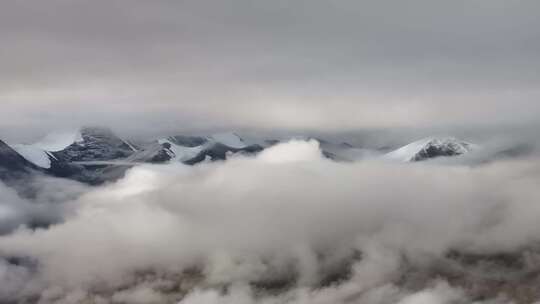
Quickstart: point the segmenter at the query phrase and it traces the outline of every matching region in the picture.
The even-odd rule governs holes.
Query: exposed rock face
[[[236,148],[230,147],[220,143],[217,143],[205,148],[198,154],[193,158],[183,162],[183,163],[192,165],[203,161],[207,159],[215,161],[216,160],[225,160],[229,154],[236,153],[251,154],[259,152],[263,150],[263,147],[256,145],[252,145],[241,148]]]
[[[421,150],[416,153],[412,159],[412,161],[421,161],[427,159],[439,157],[444,156],[455,156],[464,154],[472,150],[471,144],[451,138],[444,139],[434,139],[428,142]]]
[[[69,162],[78,161],[105,161],[119,159],[128,157],[134,153],[134,148],[129,145],[128,143],[121,139],[108,129],[92,127],[93,128],[83,128],[81,131],[82,141],[73,143],[62,151],[54,152],[56,157]]]
[[[194,147],[203,145],[208,142],[208,139],[207,139],[203,137],[195,136],[190,136],[178,135],[176,136],[172,136],[168,138],[169,140],[175,144],[182,146],[189,147]]]

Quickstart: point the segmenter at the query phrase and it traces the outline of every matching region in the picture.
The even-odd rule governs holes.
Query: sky
[[[460,0],[360,1],[286,0],[264,1],[233,0],[225,1],[192,0],[174,1],[117,0],[111,1],[52,0],[48,1],[1,1],[0,6],[0,135],[42,133],[46,130],[92,124],[106,125],[126,132],[211,129],[296,129],[324,131],[346,131],[370,128],[429,128],[437,126],[479,126],[535,124],[540,116],[540,2],[536,0]]]

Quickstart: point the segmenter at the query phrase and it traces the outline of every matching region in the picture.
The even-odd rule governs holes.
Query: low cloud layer
[[[0,235],[9,233],[21,225],[25,225],[33,228],[60,221],[67,214],[71,212],[71,207],[64,204],[73,200],[89,189],[85,186],[76,182],[67,180],[41,176],[36,177],[22,182],[12,183],[9,188],[0,182]]]
[[[192,167],[181,165],[144,165],[133,168],[124,179],[112,184],[92,189],[67,203],[62,222],[47,228],[33,230],[22,228],[0,238],[0,298],[10,301],[16,299],[39,299],[38,303],[76,303],[86,300],[98,303],[173,303],[189,304],[232,303],[238,304],[319,303],[450,303],[472,300],[467,284],[427,275],[446,261],[450,252],[483,256],[532,250],[525,272],[536,269],[534,248],[540,229],[537,185],[540,180],[540,162],[534,160],[501,162],[473,168],[432,164],[398,164],[370,161],[351,163],[336,163],[321,156],[317,142],[293,141],[267,149],[255,157],[235,157],[224,162],[208,163]],[[14,193],[2,188],[1,192],[8,204],[24,206]],[[470,276],[476,280],[485,280],[502,270],[498,268]],[[505,295],[495,288],[488,293],[495,303],[504,303]],[[418,274],[426,273],[427,278],[419,279]]]
[[[235,127],[277,129],[348,130],[369,127],[389,127],[537,122],[540,111],[538,104],[539,93],[540,5],[536,0],[448,1],[415,0],[406,2],[392,1],[266,1],[258,2],[235,0],[219,3],[212,1],[74,1],[55,0],[38,3],[12,1],[0,3],[0,67],[0,126],[4,130],[39,132],[44,129],[87,124],[103,124],[129,131],[152,128],[160,130]]]

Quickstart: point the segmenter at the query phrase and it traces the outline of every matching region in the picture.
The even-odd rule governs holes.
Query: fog
[[[501,254],[527,255],[527,262],[521,272],[530,273],[538,269],[537,247],[540,210],[537,186],[540,181],[540,162],[536,159],[502,161],[474,167],[433,163],[401,164],[370,160],[348,163],[335,162],[322,157],[317,141],[292,141],[266,149],[257,156],[236,156],[226,161],[189,166],[178,164],[136,166],[122,180],[90,189],[74,183],[63,185],[61,180],[48,181],[61,187],[43,186],[34,198],[23,198],[7,188],[1,187],[3,229],[12,228],[0,238],[0,302],[77,303],[87,301],[98,303],[246,303],[457,303],[478,302],[468,280],[483,282],[503,273],[513,266],[486,263],[472,267],[461,280],[436,272],[449,263],[451,252],[476,256],[495,256]],[[58,218],[45,227],[29,227],[28,212],[40,204],[59,205],[55,212]],[[487,303],[510,303],[510,299],[523,299],[519,288],[493,288],[483,294]]]

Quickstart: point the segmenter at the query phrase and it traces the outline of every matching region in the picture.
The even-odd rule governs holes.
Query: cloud
[[[15,191],[7,187],[0,183],[0,192],[2,204],[0,206],[0,232],[4,232],[13,228],[13,226],[18,226],[18,223],[25,220],[25,212],[26,206],[20,206],[25,203],[17,195]]]
[[[450,303],[454,302],[463,298],[463,294],[458,290],[453,289],[444,283],[440,283],[432,289],[425,290],[408,296],[401,300],[398,304],[439,304]]]
[[[320,149],[319,144],[316,140],[310,140],[309,142],[293,140],[285,145],[277,145],[264,150],[256,157],[263,162],[274,163],[282,163],[304,161],[316,161],[321,160],[322,156]]]
[[[76,198],[88,188],[83,185],[73,181],[39,176],[35,177],[18,183],[12,188],[0,183],[0,235],[9,233],[20,226],[36,227],[45,226],[62,220],[64,216],[70,213],[70,207],[64,204]]]
[[[143,165],[131,169],[125,178],[113,184],[92,189],[66,203],[72,211],[64,214],[63,222],[44,229],[21,229],[0,238],[0,256],[4,257],[0,278],[11,281],[1,291],[0,297],[7,299],[41,298],[43,302],[74,303],[77,298],[95,301],[133,302],[136,297],[141,303],[167,302],[196,303],[331,303],[411,303],[431,300],[446,304],[456,297],[467,297],[466,286],[437,285],[433,278],[413,289],[397,282],[412,268],[426,273],[452,250],[479,255],[513,252],[538,240],[538,217],[540,210],[536,206],[540,163],[536,161],[499,162],[475,168],[429,164],[393,164],[367,161],[349,164],[332,162],[321,157],[317,142],[294,141],[276,146],[255,157],[236,157],[224,162],[207,163],[192,167],[177,164],[165,165]],[[324,286],[325,280],[331,280],[335,285]],[[497,296],[497,289],[492,289],[488,295]],[[264,293],[274,288],[283,292]],[[16,263],[10,262],[12,258],[24,259]]]

